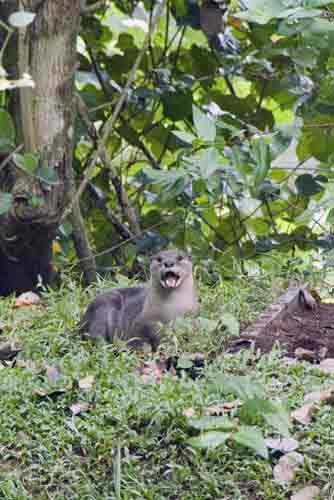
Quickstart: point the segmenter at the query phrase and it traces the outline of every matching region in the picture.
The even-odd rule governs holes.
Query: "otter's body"
[[[110,342],[116,337],[126,340],[130,347],[140,347],[145,343],[149,343],[154,351],[157,347],[159,342],[157,331],[157,323],[167,323],[189,312],[195,312],[198,308],[198,301],[192,273],[192,265],[190,257],[179,251],[163,251],[152,258],[150,269],[151,273],[151,279],[146,285],[126,288],[118,288],[98,296],[90,303],[82,320],[80,328],[82,332],[87,332],[92,339],[101,337]]]

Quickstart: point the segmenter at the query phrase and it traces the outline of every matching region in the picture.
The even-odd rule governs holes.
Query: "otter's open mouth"
[[[171,271],[167,271],[169,272],[164,273],[160,281],[161,285],[165,288],[175,288],[180,284],[180,280],[181,280],[179,275]]]

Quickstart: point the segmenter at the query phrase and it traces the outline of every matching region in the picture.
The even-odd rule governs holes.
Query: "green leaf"
[[[47,167],[42,167],[37,170],[35,174],[37,178],[46,183],[49,184],[53,185],[58,184],[59,181],[57,173],[54,169]]]
[[[316,7],[326,6],[332,4],[333,4],[333,0],[304,0],[304,6],[308,8],[309,7],[313,8]]]
[[[36,15],[36,14],[31,12],[25,11],[18,11],[10,15],[8,20],[10,25],[16,28],[20,28],[25,27],[32,23]]]
[[[173,131],[173,134],[178,138],[185,143],[189,144],[193,144],[192,143],[196,138],[194,135],[186,132],[178,131]]]
[[[213,148],[209,148],[204,150],[198,162],[198,165],[200,169],[201,177],[205,180],[209,179],[217,170],[221,169],[222,165],[221,163],[219,154],[217,150]]]
[[[189,358],[185,357],[179,357],[177,363],[177,368],[180,369],[188,369],[192,367],[193,365],[193,363]]]
[[[16,165],[16,166],[20,168],[26,172],[31,175],[33,175],[38,167],[39,161],[39,156],[31,153],[27,153],[23,155],[19,154],[14,154],[13,156],[13,160]]]
[[[196,429],[204,431],[220,429],[225,431],[232,430],[234,426],[233,422],[229,418],[220,416],[214,417],[216,416],[206,416],[204,417],[195,419],[195,418],[189,420],[190,426]]]
[[[243,400],[243,401],[254,398],[265,398],[265,392],[262,386],[256,381],[248,376],[235,376],[231,375],[227,376],[225,375],[221,375],[215,378],[214,382],[224,394],[233,394]]]
[[[1,215],[7,212],[11,207],[13,199],[12,194],[7,192],[0,192],[0,215]]]
[[[231,436],[234,441],[239,444],[248,448],[250,448],[263,458],[268,459],[268,452],[266,444],[263,436],[261,431],[254,427],[242,426],[239,431],[235,433]]]
[[[315,195],[323,191],[325,189],[317,182],[316,177],[315,177],[310,174],[302,174],[296,179],[295,184],[298,191],[301,195],[308,197]]]
[[[263,138],[259,138],[252,146],[251,154],[256,164],[254,183],[256,189],[259,187],[265,178],[270,168],[271,160],[270,149],[269,145],[265,142]]]
[[[5,109],[0,109],[0,152],[8,152],[15,142],[15,129],[13,121],[9,113]]]
[[[240,330],[239,326],[239,322],[236,317],[229,313],[223,313],[221,320],[221,323],[225,326],[226,326],[232,336],[238,336]]]
[[[273,427],[281,434],[286,437],[289,437],[289,429],[291,425],[289,414],[287,410],[279,403],[270,402],[270,407],[271,407],[270,411],[264,413],[263,416],[267,423]]]
[[[210,432],[204,433],[196,437],[190,438],[188,441],[189,444],[195,448],[205,449],[210,448],[214,448],[223,444],[232,436],[228,433],[212,431]]]
[[[193,105],[193,117],[194,123],[198,136],[202,139],[209,142],[214,142],[216,135],[216,127],[215,123],[212,118],[211,118],[197,107]]]

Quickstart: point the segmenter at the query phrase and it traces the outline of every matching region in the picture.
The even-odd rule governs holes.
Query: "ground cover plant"
[[[221,317],[222,310],[241,321],[249,322],[275,296],[286,286],[288,277],[261,273],[254,279],[242,277],[235,282],[217,284],[214,288],[201,287],[202,305],[201,317],[207,320],[193,329],[193,338],[189,338],[186,324],[178,328],[176,340],[172,331],[164,348],[167,355],[177,355],[181,358],[196,351],[211,355],[198,377],[193,377],[186,369],[166,372],[159,379],[152,373],[142,374],[143,358],[114,346],[103,344],[95,346],[81,340],[73,330],[80,313],[92,294],[111,285],[110,281],[102,281],[94,288],[83,290],[72,279],[67,279],[59,291],[43,291],[42,305],[15,308],[15,298],[0,300],[2,338],[21,348],[15,360],[5,361],[1,364],[0,419],[0,497],[8,499],[48,498],[95,499],[109,498],[186,499],[279,499],[288,498],[291,493],[311,484],[320,488],[325,499],[333,494],[332,471],[334,466],[333,445],[333,411],[330,404],[319,404],[310,424],[290,423],[289,436],[299,442],[297,451],[303,458],[290,481],[275,480],[273,470],[279,459],[279,451],[266,447],[265,458],[259,453],[258,446],[231,440],[207,449],[196,446],[196,439],[213,429],[210,419],[228,418],[240,431],[240,422],[255,427],[264,438],[276,438],[287,432],[262,418],[266,410],[254,411],[242,416],[239,404],[258,385],[268,401],[285,406],[288,412],[302,407],[305,394],[332,386],[334,377],[305,362],[287,364],[278,350],[262,356],[251,350],[233,354],[223,354],[224,339],[232,335],[224,324],[217,330],[208,328],[209,322]],[[227,387],[237,381],[250,380],[251,391],[242,383],[245,396]]]

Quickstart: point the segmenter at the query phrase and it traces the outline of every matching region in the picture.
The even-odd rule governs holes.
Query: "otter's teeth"
[[[177,284],[177,279],[174,277],[168,277],[165,281],[168,288],[175,288]]]

